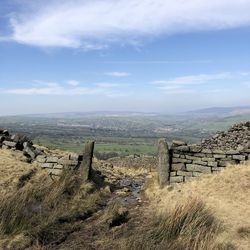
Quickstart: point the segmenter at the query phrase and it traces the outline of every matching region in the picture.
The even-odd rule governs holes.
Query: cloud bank
[[[51,0],[37,1],[31,5],[31,1],[24,1],[22,9],[12,15],[9,21],[11,26],[10,39],[16,42],[24,44],[42,47],[58,47],[81,48],[88,50],[105,48],[111,44],[138,44],[139,39],[150,38],[161,35],[170,35],[178,33],[227,29],[248,26],[250,25],[250,17],[249,13],[250,5],[250,0],[191,0],[187,1],[183,0],[86,0],[63,0],[59,1]]]

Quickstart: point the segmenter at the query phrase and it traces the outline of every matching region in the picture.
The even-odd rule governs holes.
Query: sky
[[[172,113],[217,106],[250,106],[250,0],[92,0],[0,0],[0,115],[65,112],[124,111]]]

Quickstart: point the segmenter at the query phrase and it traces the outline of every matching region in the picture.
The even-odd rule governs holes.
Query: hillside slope
[[[177,184],[173,187],[169,187],[162,190],[152,187],[146,191],[151,201],[151,209],[155,211],[156,210],[161,212],[169,208],[173,208],[178,203],[183,203],[194,198],[202,201],[214,212],[215,216],[219,219],[223,226],[223,230],[218,236],[218,241],[227,242],[235,246],[235,249],[243,249],[247,250],[250,249],[250,163],[245,163],[244,165],[230,166],[220,172],[221,173],[210,175],[206,175],[195,180],[184,184]]]

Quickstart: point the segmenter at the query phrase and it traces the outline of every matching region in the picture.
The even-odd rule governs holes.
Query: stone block
[[[225,151],[219,149],[215,149],[211,151],[213,152],[211,153],[216,154],[220,154],[224,155],[225,153]]]
[[[53,167],[53,169],[63,169],[64,168],[63,165],[55,164]]]
[[[230,155],[236,155],[241,153],[237,150],[229,150],[225,152],[225,154]]]
[[[41,166],[43,168],[53,168],[54,167],[54,163],[42,163]]]
[[[246,160],[246,156],[244,155],[233,155],[233,159],[235,160],[244,161]]]
[[[190,145],[190,152],[199,153],[200,153],[202,149],[201,146],[195,145]]]
[[[208,163],[200,160],[196,160],[198,161],[193,161],[193,164],[196,164],[206,166],[208,165]]]
[[[175,164],[172,164],[171,168],[172,166],[172,170],[176,171],[185,170],[185,164],[183,163],[179,163]]]
[[[177,158],[173,158],[172,161],[172,163],[192,163],[192,160],[184,159]]]
[[[215,162],[211,161],[209,163],[208,161],[208,166],[213,167],[217,167],[218,166],[218,162],[214,161]]]
[[[180,176],[190,176],[191,177],[192,176],[192,172],[182,171],[177,171],[177,175]]]
[[[71,160],[67,160],[63,158],[62,158],[58,160],[58,164],[65,166],[74,166],[78,165],[78,161]]]
[[[196,156],[194,156],[186,155],[186,159],[193,160],[201,160],[201,158]]]
[[[200,160],[208,162],[214,162],[215,160],[215,158],[209,157],[204,157]]]
[[[5,141],[7,140],[3,141],[3,145],[5,145],[11,148],[12,148],[16,147],[17,143],[10,141]]]
[[[57,163],[59,159],[57,158],[59,157],[52,156],[48,156],[46,160],[46,162],[51,163]]]
[[[226,166],[231,164],[232,165],[236,164],[236,161],[234,160],[221,160],[220,162],[219,160],[218,166],[221,167],[226,167]]]
[[[226,158],[226,155],[224,154],[215,154],[214,157],[216,159],[221,159]]]
[[[184,182],[184,177],[182,176],[173,176],[175,177],[170,177],[170,182],[171,184],[176,183],[180,183]]]
[[[190,152],[190,150],[189,146],[178,146],[180,147],[176,147],[175,150],[182,152]]]
[[[176,176],[177,174],[177,172],[175,170],[174,172],[170,172],[170,176]]]
[[[187,143],[179,140],[173,140],[172,142],[172,146],[175,147],[177,147],[187,145]]]
[[[34,160],[36,157],[36,152],[34,148],[32,147],[27,146],[27,148],[26,146],[23,150],[24,155],[28,156],[32,159]]]
[[[201,153],[210,154],[212,154],[212,150],[210,149],[202,149]]]
[[[187,164],[186,167],[187,171],[191,171],[196,172],[207,173],[205,174],[210,173],[211,173],[211,167],[209,167],[193,164]]]
[[[38,155],[36,158],[36,161],[40,163],[45,163],[46,161],[46,156],[42,155]]]

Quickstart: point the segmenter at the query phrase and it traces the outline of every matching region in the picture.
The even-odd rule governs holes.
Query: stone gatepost
[[[169,184],[170,174],[170,157],[168,145],[167,141],[164,139],[160,139],[158,142],[158,164],[159,182],[160,188],[162,188]]]
[[[83,158],[79,168],[80,174],[83,178],[84,182],[85,181],[89,180],[91,175],[92,169],[92,161],[93,157],[94,147],[95,142],[93,141],[88,141],[90,142],[86,142],[83,154]]]

